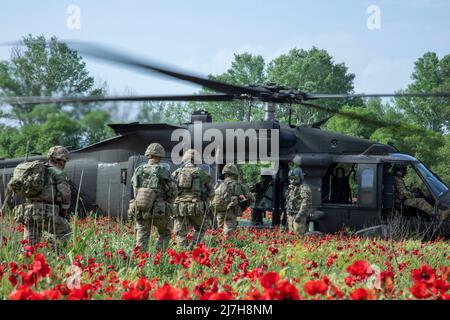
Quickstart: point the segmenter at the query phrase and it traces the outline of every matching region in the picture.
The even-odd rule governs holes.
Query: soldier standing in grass
[[[141,252],[147,252],[152,226],[155,226],[159,235],[156,250],[165,250],[168,246],[171,235],[171,217],[173,209],[173,204],[176,194],[176,186],[171,177],[169,170],[160,164],[161,159],[165,156],[165,151],[162,145],[158,143],[152,143],[147,148],[145,154],[149,159],[148,163],[136,168],[131,181],[133,188],[135,199],[131,200],[128,214],[136,219],[136,231],[137,241],[136,246],[139,246]]]
[[[288,187],[285,207],[287,216],[289,231],[298,234],[305,234],[307,227],[307,217],[310,213],[312,208],[312,195],[310,186],[304,182],[304,174],[300,166],[290,170],[289,175],[289,181],[290,183]]]
[[[188,149],[183,156],[183,165],[173,173],[178,189],[178,195],[175,201],[175,217],[174,230],[178,245],[182,247],[188,247],[192,249],[194,245],[201,241],[207,227],[206,213],[209,205],[209,199],[213,196],[214,192],[211,182],[212,178],[205,172],[195,164],[201,163],[200,154],[195,149]],[[190,244],[187,238],[190,226],[194,228],[195,231]]]
[[[214,197],[212,203],[212,208],[217,219],[218,228],[223,227],[223,232],[225,236],[229,236],[237,227],[237,217],[242,215],[242,210],[254,204],[255,200],[254,196],[246,186],[238,180],[239,176],[238,168],[233,164],[226,164],[221,172],[224,176],[224,180],[216,187]]]
[[[54,146],[49,149],[48,154],[48,162],[44,164],[40,161],[25,162],[17,166],[14,172],[13,177],[8,184],[8,189],[25,197],[24,203],[15,206],[13,210],[16,221],[24,225],[24,240],[28,240],[29,244],[34,245],[41,241],[43,231],[53,234],[58,241],[65,245],[70,237],[71,229],[66,217],[70,206],[71,198],[71,191],[67,176],[64,171],[65,165],[69,158],[69,153],[67,149],[61,146]]]

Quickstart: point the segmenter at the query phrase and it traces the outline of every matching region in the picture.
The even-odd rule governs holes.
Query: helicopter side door
[[[350,229],[354,231],[379,224],[380,211],[379,196],[379,169],[380,165],[377,163],[368,163],[346,162],[333,162],[327,173],[323,178],[322,183],[322,204],[318,209],[325,213],[327,219],[318,220],[317,230],[323,232],[336,232],[342,229]]]

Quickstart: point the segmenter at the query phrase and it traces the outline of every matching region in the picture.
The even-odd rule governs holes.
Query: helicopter
[[[382,127],[393,125],[346,111],[311,103],[315,100],[381,97],[450,97],[450,93],[343,94],[311,93],[274,84],[241,86],[227,83],[195,75],[98,45],[77,42],[77,50],[87,56],[154,74],[199,85],[217,93],[182,95],[155,95],[48,97],[0,97],[1,102],[11,104],[45,104],[94,103],[113,101],[192,101],[205,102],[256,101],[264,103],[264,120],[258,121],[220,122],[213,122],[210,114],[204,110],[195,111],[187,123],[176,125],[161,123],[123,123],[109,124],[116,136],[71,152],[70,159],[65,169],[72,186],[72,209],[85,214],[92,211],[111,217],[126,219],[129,200],[133,198],[131,179],[134,169],[148,160],[143,156],[146,146],[156,141],[172,152],[162,159],[162,164],[172,171],[179,166],[174,157],[181,158],[182,151],[193,147],[203,154],[203,162],[198,165],[218,182],[223,165],[227,163],[265,162],[271,164],[271,168],[261,171],[262,180],[252,186],[257,200],[252,209],[251,225],[261,224],[263,214],[269,210],[272,214],[270,227],[282,226],[286,218],[283,213],[289,168],[295,165],[300,165],[305,174],[305,180],[311,187],[314,212],[308,217],[309,233],[335,233],[347,227],[361,235],[386,233],[386,227],[394,213],[408,227],[416,226],[433,237],[438,235],[448,238],[450,231],[449,221],[439,222],[438,209],[450,208],[450,190],[441,179],[416,158],[400,152],[392,146],[321,129],[321,125],[328,119],[311,125],[291,124],[291,106],[288,123],[281,123],[276,116],[277,105],[297,105],[322,111]],[[417,209],[397,204],[395,200],[395,185],[392,167],[397,164],[407,165],[422,184],[421,194],[434,208],[435,216],[428,216]],[[5,194],[6,186],[13,173],[15,166],[24,161],[46,160],[42,155],[20,158],[0,160],[0,194]],[[17,197],[9,200],[10,207],[22,200]],[[220,137],[227,137],[231,136],[226,143],[220,143]],[[187,136],[195,139],[181,139]]]

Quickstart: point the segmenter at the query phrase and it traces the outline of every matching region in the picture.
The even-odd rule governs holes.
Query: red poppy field
[[[66,299],[70,300],[85,299],[187,299],[220,300],[238,299],[263,300],[293,299],[440,299],[449,300],[450,253],[448,241],[442,240],[424,243],[412,240],[399,242],[350,237],[343,235],[330,235],[323,238],[300,237],[281,230],[239,228],[231,239],[224,239],[220,230],[208,230],[203,242],[191,251],[180,250],[174,245],[164,252],[154,252],[156,233],[152,233],[151,245],[148,253],[138,254],[135,246],[134,224],[117,222],[103,218],[90,218],[77,220],[74,235],[75,241],[69,244],[64,252],[56,252],[50,241],[31,246],[22,240],[23,226],[15,224],[10,217],[2,217],[2,233],[0,275],[0,298],[5,299]]]

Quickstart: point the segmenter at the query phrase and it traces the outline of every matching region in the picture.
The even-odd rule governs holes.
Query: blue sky
[[[306,1],[282,0],[278,1],[236,0],[218,1],[196,0],[104,1],[50,0],[34,1],[2,0],[0,4],[0,42],[16,40],[29,33],[49,36],[54,35],[62,39],[76,39],[101,42],[202,74],[223,72],[229,67],[235,53],[249,52],[253,54],[261,54],[267,62],[294,47],[308,49],[313,45],[327,50],[337,62],[344,62],[355,75],[355,92],[391,92],[403,88],[409,83],[414,61],[428,51],[435,51],[440,57],[450,53],[450,0],[402,0]],[[188,93],[196,91],[198,87],[144,75],[92,60],[86,60],[90,73],[98,79],[107,81],[112,93],[122,93],[129,91],[140,94],[149,93]],[[66,25],[69,14],[65,12],[69,5],[77,5],[81,10],[81,30],[69,30]],[[370,5],[377,5],[381,11],[381,30],[369,30],[365,24],[370,15],[365,11]],[[0,51],[0,59],[8,59],[10,49],[2,47]]]

